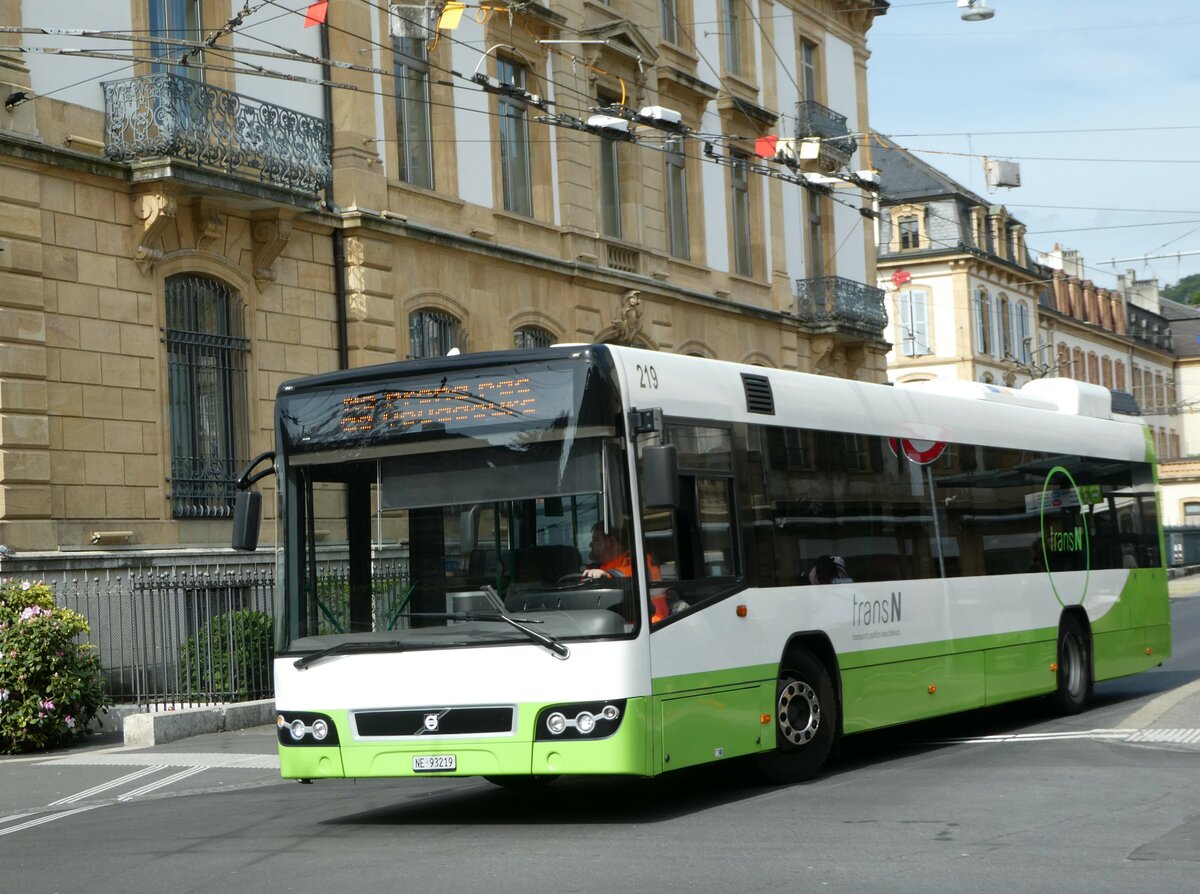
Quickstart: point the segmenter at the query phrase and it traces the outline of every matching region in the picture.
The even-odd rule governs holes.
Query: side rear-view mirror
[[[648,509],[673,509],[678,507],[679,500],[677,448],[674,444],[645,446],[642,451],[642,476],[643,504]]]
[[[261,523],[261,492],[245,490],[237,493],[235,503],[231,547],[241,551],[253,551],[257,549]]]

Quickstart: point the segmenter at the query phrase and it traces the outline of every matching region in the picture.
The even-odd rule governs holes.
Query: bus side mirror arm
[[[257,548],[261,524],[261,492],[247,490],[250,486],[268,475],[276,473],[274,451],[268,451],[258,455],[248,463],[236,480],[238,491],[235,501],[233,529],[231,543],[233,549],[241,551],[253,551]],[[270,462],[265,468],[255,471],[256,467],[269,458]]]
[[[671,444],[644,447],[642,453],[643,466],[642,470],[643,504],[648,509],[676,509],[679,504],[678,469],[678,458],[676,445]]]

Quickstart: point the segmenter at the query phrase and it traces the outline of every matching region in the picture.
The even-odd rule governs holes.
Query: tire
[[[1094,685],[1092,666],[1091,641],[1081,624],[1073,615],[1063,615],[1059,628],[1057,652],[1057,682],[1054,699],[1060,712],[1067,715],[1077,714],[1084,710],[1092,696]]]
[[[786,656],[778,676],[774,724],[776,739],[775,750],[756,755],[758,772],[766,781],[775,784],[797,783],[812,778],[821,769],[833,746],[837,728],[837,703],[829,674],[823,664],[809,652],[801,651]]]
[[[482,777],[487,781],[499,787],[513,789],[532,789],[539,788],[549,785],[559,778],[558,775],[530,775],[526,776],[520,775],[507,776],[495,775],[490,775]]]

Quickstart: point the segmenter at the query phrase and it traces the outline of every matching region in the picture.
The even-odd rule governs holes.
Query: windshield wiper
[[[515,619],[500,612],[479,612],[465,611],[463,612],[429,613],[404,613],[403,617],[506,623],[523,633],[532,640],[542,645],[562,659],[567,659],[570,654],[569,648],[554,638],[525,626],[527,624],[542,624],[541,620],[523,618]]]
[[[370,641],[355,640],[343,642],[305,655],[297,659],[294,663],[294,667],[298,670],[303,670],[315,662],[332,655],[356,652],[377,652],[400,651],[406,649],[406,644],[398,640]]]

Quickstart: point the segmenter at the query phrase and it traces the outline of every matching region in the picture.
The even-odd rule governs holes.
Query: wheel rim
[[[1068,634],[1063,637],[1061,665],[1065,690],[1073,697],[1081,695],[1084,687],[1083,680],[1083,662],[1082,647],[1078,637]]]
[[[796,746],[803,746],[812,740],[818,731],[821,720],[821,707],[816,691],[804,680],[791,680],[779,693],[777,708],[779,733],[785,741]]]

